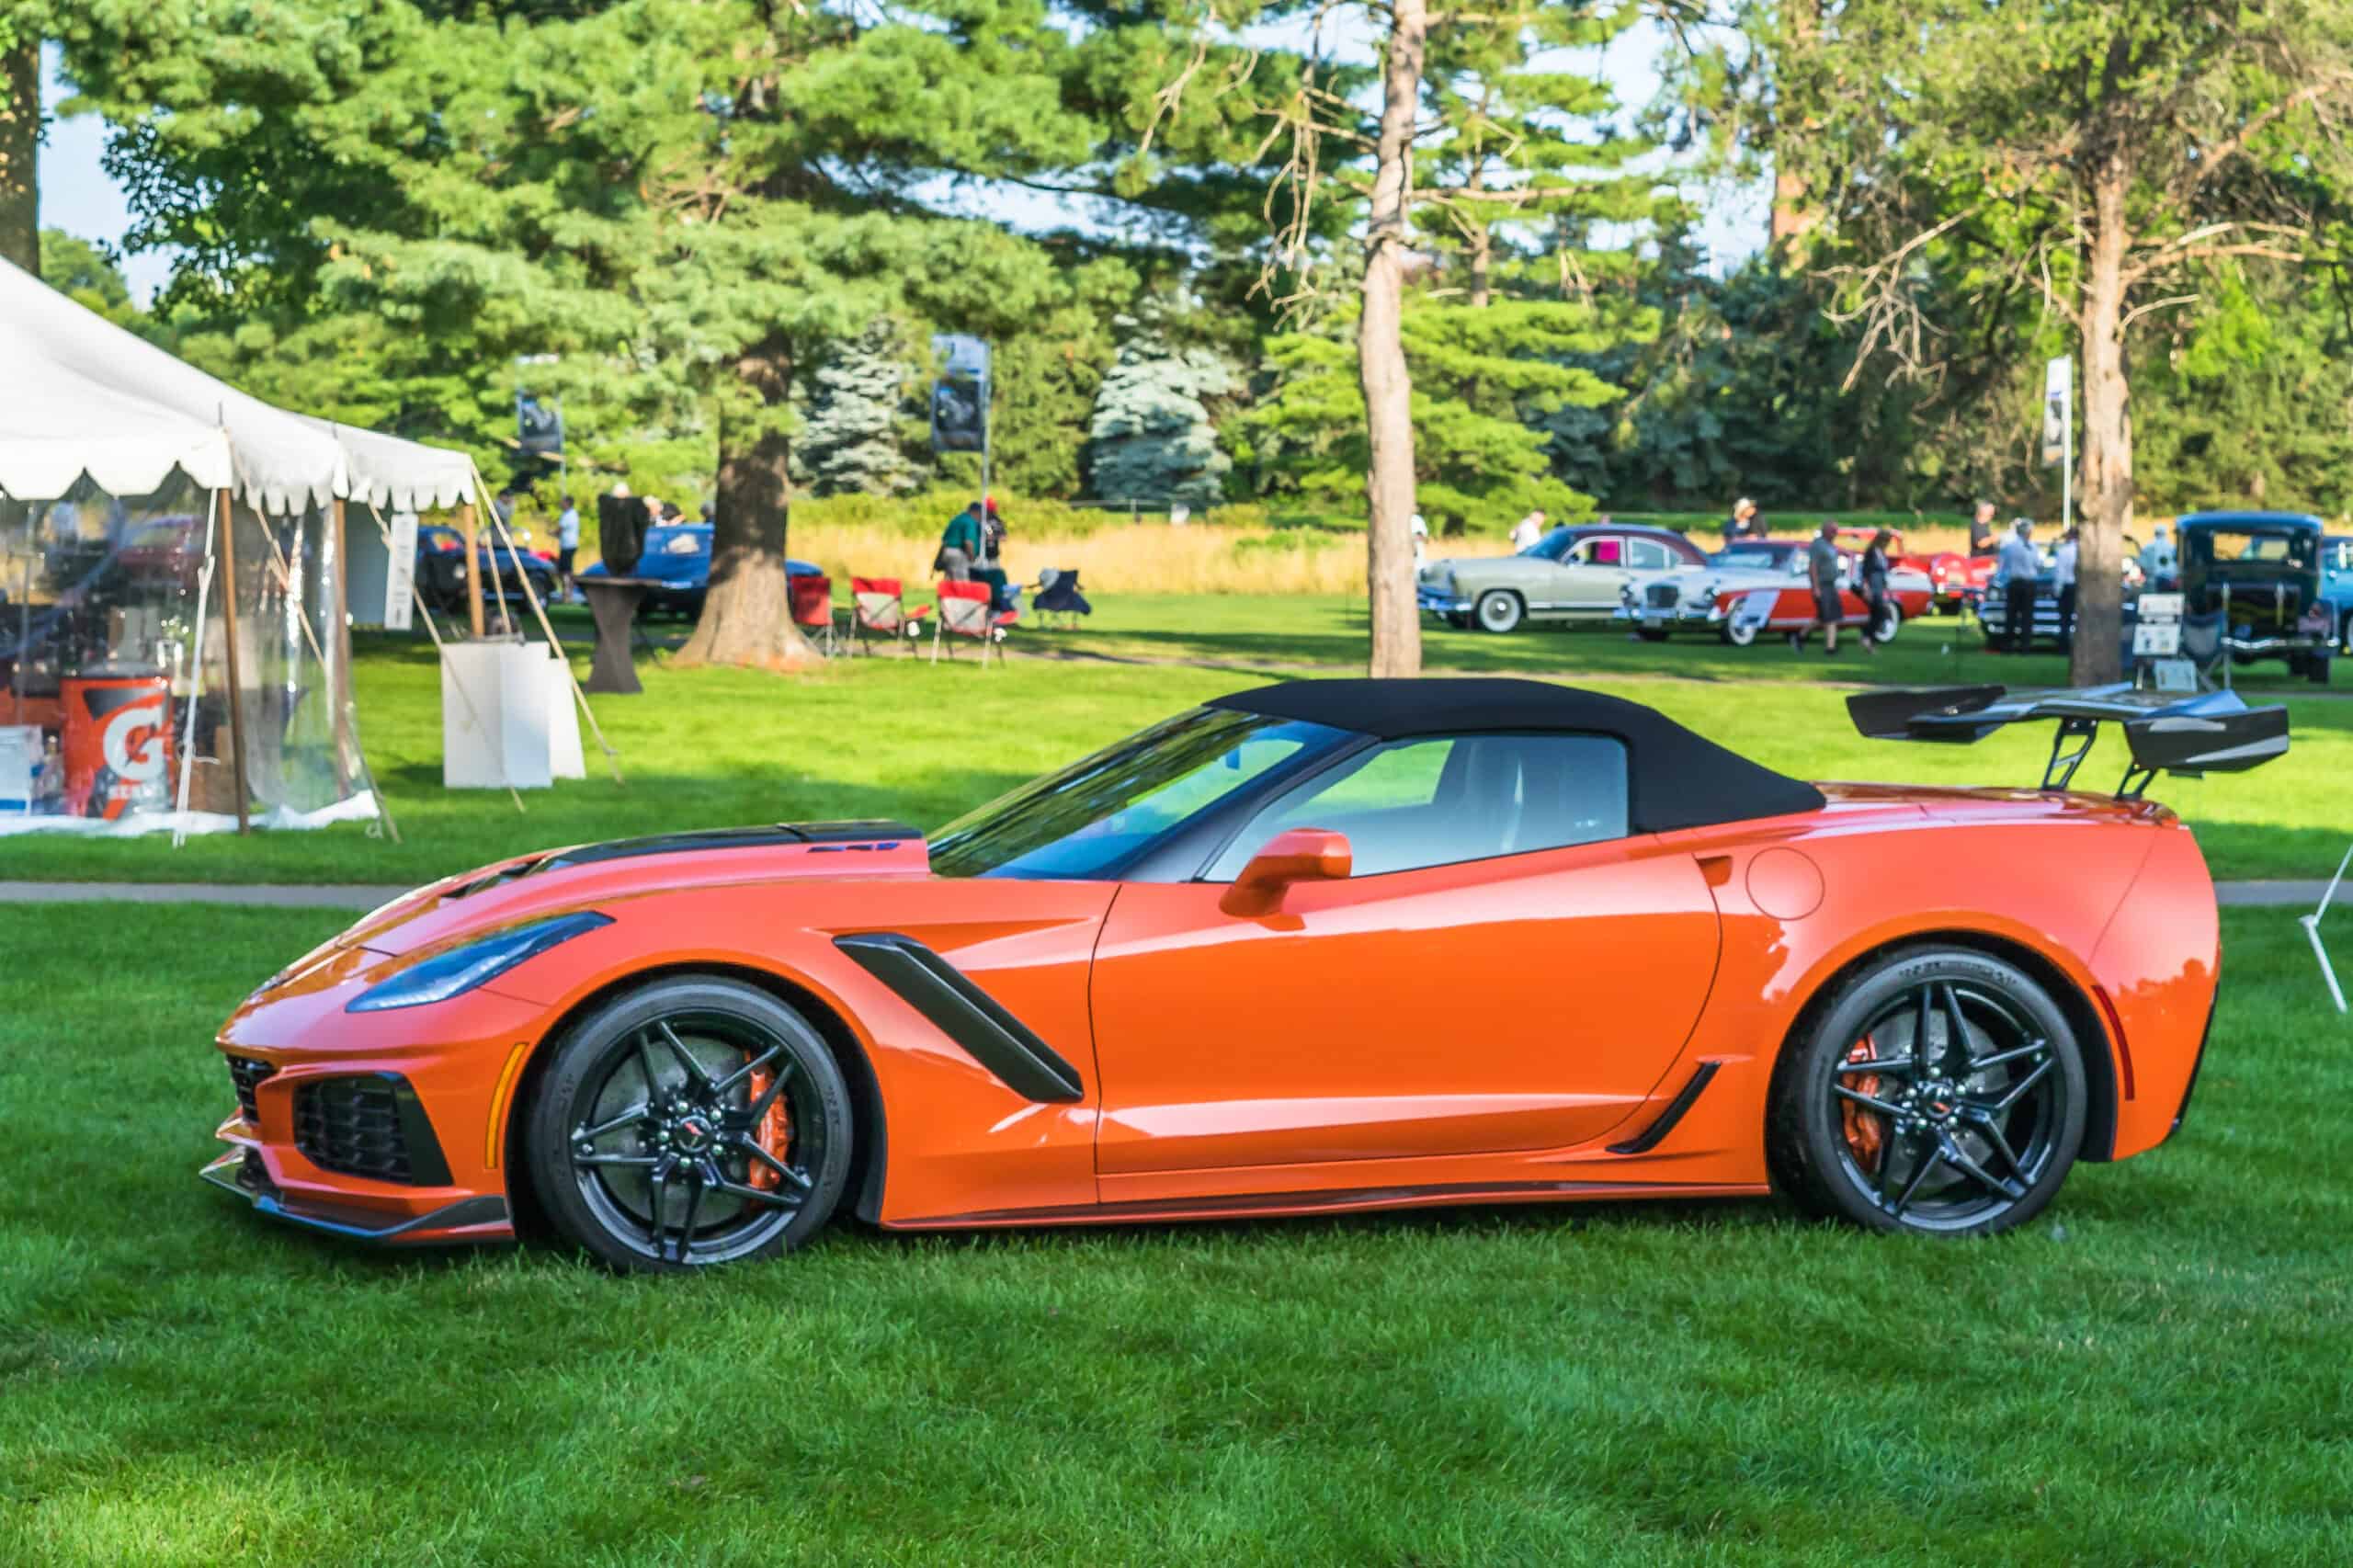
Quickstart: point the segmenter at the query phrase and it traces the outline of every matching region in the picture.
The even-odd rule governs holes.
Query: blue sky
[[[107,125],[96,116],[51,119],[40,169],[40,223],[81,237],[119,244],[131,222],[125,193],[101,168]],[[1754,184],[1704,191],[1705,218],[1700,234],[1719,269],[1730,267],[1760,246],[1765,237],[1770,187]],[[1665,35],[1647,27],[1631,29],[1608,45],[1597,62],[1625,104],[1641,104],[1654,93]],[[987,199],[988,212],[1024,227],[1043,228],[1061,222],[1088,223],[1085,207],[1035,192],[1006,190]],[[169,277],[171,258],[153,252],[126,256],[126,270],[134,297],[145,303]],[[57,76],[58,52],[52,45],[44,51],[44,103],[63,102],[68,92]]]

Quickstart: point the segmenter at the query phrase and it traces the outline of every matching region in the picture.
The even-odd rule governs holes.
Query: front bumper
[[[1472,607],[1472,601],[1457,594],[1425,585],[1417,585],[1416,595],[1418,608],[1422,612],[1448,616],[1467,615]]]
[[[233,1147],[199,1169],[200,1178],[249,1200],[257,1212],[311,1230],[373,1243],[444,1244],[510,1240],[514,1234],[511,1215],[505,1197],[483,1195],[469,1196],[403,1220],[374,1210],[307,1199],[291,1200],[271,1181],[266,1164],[256,1147]]]

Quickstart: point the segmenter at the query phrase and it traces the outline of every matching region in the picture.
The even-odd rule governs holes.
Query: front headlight
[[[347,1005],[347,1012],[387,1010],[441,1002],[474,988],[538,954],[573,937],[612,923],[609,917],[595,912],[581,912],[522,924],[436,953],[413,963],[363,993]]]

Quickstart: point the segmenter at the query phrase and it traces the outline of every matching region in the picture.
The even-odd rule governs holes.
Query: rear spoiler
[[[2122,723],[2131,760],[2117,791],[2119,799],[2138,799],[2157,771],[2184,776],[2247,770],[2285,754],[2289,748],[2289,719],[2283,704],[2249,708],[2231,690],[2184,696],[2143,690],[2121,684],[2012,696],[2000,685],[1898,688],[1856,694],[1847,699],[1851,719],[1864,737],[1970,744],[2008,724],[2046,719],[2059,722],[2041,789],[2065,790],[2090,749],[2102,721]]]

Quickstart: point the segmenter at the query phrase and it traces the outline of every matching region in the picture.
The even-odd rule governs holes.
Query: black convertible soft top
[[[1602,694],[1539,681],[1493,677],[1309,680],[1278,684],[1215,699],[1209,707],[1307,722],[1386,739],[1479,733],[1578,733],[1615,736],[1628,747],[1630,824],[1638,832],[1662,832],[1818,810],[1824,799],[1813,785],[1782,776],[1698,735],[1647,707]]]

